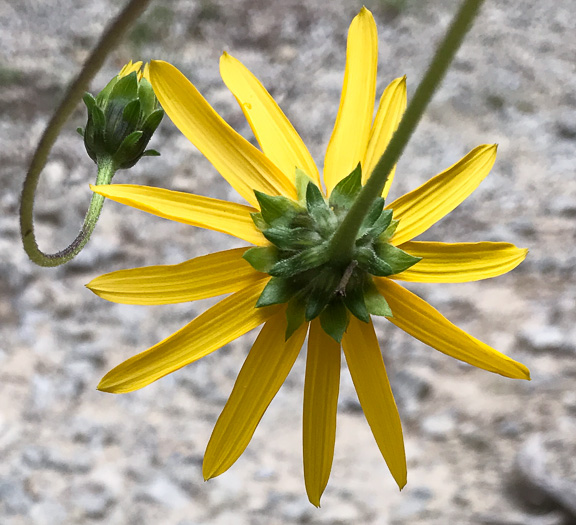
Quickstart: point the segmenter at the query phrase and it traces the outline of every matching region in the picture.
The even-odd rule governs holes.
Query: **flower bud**
[[[83,98],[88,110],[88,119],[85,130],[77,129],[83,137],[86,149],[89,155],[97,164],[105,159],[113,162],[115,169],[127,169],[135,165],[142,156],[156,156],[160,154],[154,150],[146,150],[149,141],[164,116],[164,111],[160,108],[148,78],[148,65],[141,70],[142,62],[128,63],[106,86],[95,98],[88,92]]]

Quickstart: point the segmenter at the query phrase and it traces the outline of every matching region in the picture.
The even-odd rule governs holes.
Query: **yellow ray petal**
[[[118,77],[122,77],[127,76],[133,72],[139,72],[140,69],[142,64],[142,61],[138,61],[134,64],[131,59],[120,71],[118,74]]]
[[[325,333],[317,319],[312,322],[309,334],[304,395],[303,424],[303,453],[305,485],[310,502],[316,506],[320,507],[320,499],[329,479],[333,459],[336,428],[336,421],[340,374],[340,345]]]
[[[99,276],[86,285],[93,292],[102,298],[113,302],[125,304],[153,305],[179,303],[214,297],[220,295],[236,292],[261,280],[265,275],[253,269],[242,257],[247,248],[239,248],[198,257],[175,265],[164,265],[143,267],[117,271]]]
[[[256,285],[250,286],[224,299],[209,309],[178,331],[149,349],[125,361],[106,374],[98,386],[99,390],[114,393],[126,393],[142,388],[166,375],[211,353],[263,323],[276,313],[279,307],[255,308],[256,302],[268,279],[263,279]]]
[[[386,278],[374,278],[377,287],[387,300],[393,314],[388,320],[417,339],[443,353],[472,365],[510,378],[525,379],[530,379],[529,370],[522,364],[497,351],[468,334],[451,323],[436,310],[426,302],[396,283]]]
[[[254,189],[272,195],[284,195],[291,198],[296,198],[295,186],[266,156],[235,131],[219,116],[198,91],[179,70],[170,64],[162,61],[151,61],[150,66],[150,79],[156,95],[161,105],[178,129],[199,149],[236,191],[252,205],[257,205]]]
[[[94,192],[117,202],[145,211],[154,215],[178,222],[229,234],[256,245],[268,245],[269,243],[255,226],[250,216],[256,209],[244,205],[172,190],[135,185],[106,185],[90,186]]]
[[[350,322],[342,341],[342,345],[350,373],[362,408],[380,450],[398,486],[402,489],[406,483],[407,473],[404,445],[400,418],[389,382],[376,335],[372,323],[365,323],[350,315]]]
[[[364,7],[353,20],[349,28],[345,72],[340,104],[333,132],[326,153],[324,165],[324,179],[328,194],[342,178],[350,174],[364,157],[368,143],[373,115],[376,81],[378,45],[376,24],[370,11]]]
[[[362,165],[362,182],[364,185],[386,148],[398,126],[406,108],[407,101],[406,88],[406,77],[394,79],[385,90],[381,98],[374,122],[371,131],[367,149]],[[383,191],[382,196],[386,198],[395,174],[395,166],[389,175]]]
[[[258,424],[268,406],[278,391],[292,367],[303,343],[307,332],[306,322],[285,342],[286,321],[285,306],[274,317],[270,318],[259,334],[238,376],[231,394],[215,426],[204,456],[203,471],[204,479],[209,479],[217,476],[224,472],[234,463],[247,447]]]
[[[394,219],[400,220],[397,230],[391,241],[396,246],[412,239],[419,235],[454,209],[472,193],[489,173],[495,161],[497,145],[483,145],[474,149],[454,165],[431,179],[413,191],[397,199],[385,208],[394,209]]]
[[[392,277],[397,280],[420,282],[452,283],[476,281],[498,276],[509,272],[521,263],[526,257],[528,250],[518,248],[512,244],[500,242],[455,243],[425,242],[412,241],[401,245],[401,249],[414,256],[423,258],[420,262],[403,272]]]
[[[320,180],[317,168],[308,150],[299,135],[278,105],[257,78],[239,61],[225,52],[220,59],[220,72],[224,82],[236,98],[258,141],[264,153],[290,180],[294,181],[296,167],[302,169],[320,186]]]

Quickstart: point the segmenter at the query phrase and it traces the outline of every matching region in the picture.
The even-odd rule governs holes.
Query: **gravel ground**
[[[576,27],[573,0],[489,0],[400,162],[391,197],[399,196],[448,166],[477,144],[498,142],[500,152],[492,173],[468,201],[426,233],[426,238],[448,241],[505,240],[530,249],[529,258],[511,274],[481,283],[409,286],[460,326],[531,368],[532,382],[512,381],[459,363],[420,344],[389,324],[379,323],[379,335],[403,421],[409,466],[409,485],[399,494],[368,429],[347,372],[343,372],[335,459],[331,479],[319,510],[307,503],[301,468],[301,414],[304,362],[302,355],[261,423],[246,453],[225,475],[203,484],[200,467],[205,446],[252,340],[253,334],[133,394],[113,396],[94,389],[104,372],[183,326],[210,303],[144,307],[109,304],[93,295],[83,285],[100,273],[141,265],[174,263],[205,253],[239,245],[231,238],[170,222],[109,202],[90,244],[73,263],[57,269],[40,269],[29,262],[19,243],[17,210],[19,193],[29,157],[53,109],[105,25],[118,8],[117,2],[3,0],[0,4],[0,182],[0,522],[4,524],[286,524],[567,525],[576,523],[576,414],[575,263]],[[152,4],[96,79],[97,90],[129,59],[165,58],[186,73],[227,121],[246,137],[252,137],[240,111],[218,75],[218,57],[225,49],[245,63],[270,90],[321,163],[338,105],[344,65],[347,26],[362,4],[354,1],[177,0]],[[458,3],[451,0],[366,0],[379,25],[379,92],[393,78],[406,74],[411,95]],[[42,249],[56,251],[74,237],[87,205],[95,170],[74,130],[84,117],[80,107],[55,147],[44,172],[37,203],[38,236]],[[218,175],[166,118],[151,144],[163,157],[144,159],[136,169],[117,174],[117,181],[165,187],[221,198],[238,199]]]

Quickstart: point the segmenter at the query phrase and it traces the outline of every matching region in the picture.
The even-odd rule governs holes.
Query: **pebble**
[[[547,452],[544,441],[544,436],[540,434],[535,434],[528,439],[519,451],[516,457],[514,467],[509,483],[510,489],[517,498],[530,508],[542,512],[560,511],[565,513],[567,519],[576,520],[576,481],[560,478],[556,475],[551,474],[547,466]]]
[[[11,475],[0,478],[0,515],[5,512],[5,515],[23,515],[27,514],[32,504],[32,502],[24,487],[22,479],[17,475],[11,474]]]
[[[66,453],[56,449],[52,449],[39,445],[32,445],[27,447],[23,450],[22,457],[25,464],[31,468],[36,469],[49,469],[58,471],[69,474],[89,472],[93,465],[93,459],[86,453]]]
[[[399,504],[393,507],[391,514],[391,524],[407,522],[412,522],[421,512],[425,510],[434,494],[430,488],[426,487],[417,487],[407,490]]]
[[[517,346],[522,349],[540,353],[543,352],[569,354],[576,354],[576,344],[573,340],[572,335],[555,326],[534,326],[522,330],[517,336]]]
[[[399,409],[403,417],[414,417],[420,410],[422,401],[429,397],[431,390],[431,383],[426,379],[413,373],[408,370],[401,370],[391,378],[394,395]]]
[[[172,482],[169,478],[162,476],[156,476],[149,484],[142,488],[137,498],[155,502],[167,507],[176,509],[186,507],[190,502],[187,494],[176,484]]]
[[[455,429],[456,427],[456,423],[455,414],[449,411],[443,412],[426,417],[420,421],[420,428],[425,435],[437,441],[443,441],[449,438]]]
[[[86,518],[94,520],[103,520],[107,515],[116,503],[116,500],[108,490],[105,485],[99,483],[89,482],[74,487],[73,492],[73,499],[77,508],[81,510],[82,515]]]

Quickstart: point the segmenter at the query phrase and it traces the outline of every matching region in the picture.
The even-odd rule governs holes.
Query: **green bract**
[[[83,99],[88,111],[88,119],[85,130],[77,129],[83,137],[86,149],[89,155],[97,164],[105,160],[113,162],[115,169],[130,169],[143,156],[160,155],[156,150],[146,150],[149,141],[162,119],[164,112],[159,106],[150,83],[146,78],[138,78],[139,74],[135,71],[125,76],[115,76],[95,99],[90,93],[86,93]]]
[[[271,196],[255,191],[261,212],[251,214],[254,224],[273,245],[265,247],[255,247],[245,252],[244,257],[256,270],[267,273],[272,277],[258,299],[257,308],[288,302],[286,339],[303,323],[318,317],[325,332],[339,343],[347,327],[350,313],[362,321],[369,322],[370,315],[393,316],[390,307],[375,287],[372,276],[388,276],[400,273],[421,260],[388,243],[399,222],[392,219],[392,210],[384,210],[384,199],[378,198],[369,210],[357,236],[353,255],[349,261],[335,262],[331,256],[330,241],[361,189],[362,170],[359,166],[336,186],[327,200],[314,182],[301,170],[296,171],[297,202],[282,196]]]

